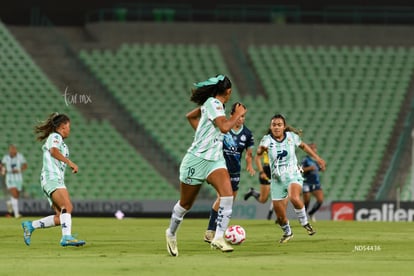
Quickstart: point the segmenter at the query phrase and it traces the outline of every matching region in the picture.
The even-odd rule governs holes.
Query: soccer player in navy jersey
[[[254,143],[254,138],[252,132],[244,125],[245,119],[245,114],[238,119],[238,120],[232,129],[224,136],[223,145],[223,152],[230,177],[233,193],[233,198],[235,198],[239,189],[242,155],[245,150],[246,152],[245,158],[246,162],[246,170],[252,175],[256,174],[252,164],[253,160],[252,155]],[[215,233],[217,216],[218,216],[218,211],[220,200],[219,196],[218,196],[211,208],[208,226],[204,236],[204,241],[210,243],[214,237]],[[232,107],[231,111],[231,115],[235,112],[235,108],[239,103],[236,102]]]
[[[319,170],[320,172],[320,167],[316,161],[308,155],[302,160],[303,178],[304,176],[303,188],[303,198],[305,207],[312,221],[316,222],[315,214],[319,209],[323,203],[324,198],[324,194],[321,186],[320,179]],[[310,203],[311,193],[315,197],[316,201],[310,210],[308,208]],[[317,146],[314,142],[307,145],[316,153],[317,151]]]

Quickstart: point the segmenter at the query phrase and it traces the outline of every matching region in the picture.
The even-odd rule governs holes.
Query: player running
[[[320,168],[317,162],[310,156],[306,156],[302,162],[303,174],[304,178],[303,189],[303,198],[305,207],[312,221],[314,222],[316,221],[315,214],[320,208],[323,204],[324,194],[321,185],[319,172]],[[315,197],[316,201],[310,210],[307,208],[309,207],[311,194]],[[317,145],[314,143],[310,143],[309,146],[316,154],[317,151]]]
[[[35,127],[35,132],[40,135],[36,138],[40,141],[47,140],[42,147],[43,153],[43,165],[40,179],[42,189],[50,204],[55,211],[55,215],[51,215],[35,221],[26,221],[22,223],[24,234],[24,242],[29,246],[31,242],[31,236],[34,230],[38,228],[47,228],[61,225],[62,237],[60,241],[60,246],[80,246],[85,244],[85,241],[76,239],[71,233],[72,225],[72,220],[71,215],[73,207],[70,198],[69,194],[64,182],[64,175],[66,166],[70,167],[73,173],[78,173],[78,167],[74,162],[69,159],[69,150],[64,141],[70,134],[70,128],[71,124],[68,116],[64,114],[52,113],[46,121]]]
[[[183,159],[180,166],[180,199],[173,208],[169,227],[166,230],[166,234],[167,250],[171,256],[178,256],[178,250],[176,236],[177,230],[185,215],[191,208],[203,183],[206,181],[214,187],[220,197],[220,204],[218,212],[217,226],[215,236],[211,243],[211,247],[221,250],[223,252],[230,252],[234,250],[224,239],[224,233],[229,223],[232,212],[233,199],[230,179],[223,154],[223,136],[234,126],[241,116],[245,114],[246,110],[240,103],[236,106],[234,114],[227,120],[224,109],[224,104],[230,99],[231,93],[231,82],[228,77],[220,74],[205,81],[194,84],[196,87],[192,92],[191,100],[199,106],[186,115],[192,127],[196,129],[194,140]]]
[[[301,170],[298,163],[295,151],[296,147],[299,147],[312,157],[319,165],[322,171],[325,169],[325,161],[318,156],[307,144],[303,143],[299,135],[299,131],[287,125],[284,116],[277,114],[272,117],[268,134],[261,139],[255,158],[256,165],[259,171],[263,171],[261,160],[263,153],[267,150],[269,157],[269,161],[271,172],[271,194],[273,205],[277,218],[277,220],[283,231],[283,235],[279,242],[284,243],[290,240],[293,236],[286,212],[288,200],[290,200],[301,225],[305,228],[310,236],[316,233],[308,221],[304,205],[300,197],[302,190],[303,179],[301,174]]]

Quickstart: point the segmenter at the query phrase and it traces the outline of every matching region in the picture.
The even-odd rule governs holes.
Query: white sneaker
[[[234,249],[223,239],[225,238],[220,238],[213,240],[211,243],[211,248],[214,249],[218,249],[222,251],[223,252],[232,252]]]
[[[174,236],[169,235],[169,232],[167,228],[166,233],[167,251],[168,251],[170,255],[174,257],[178,256],[178,251],[176,237]]]
[[[315,215],[311,215],[310,218],[312,222],[316,222],[316,218]]]
[[[206,230],[204,237],[204,241],[208,243],[212,243],[210,242],[214,239],[215,233],[215,231],[213,230]]]

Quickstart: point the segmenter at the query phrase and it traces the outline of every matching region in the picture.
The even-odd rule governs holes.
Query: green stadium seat
[[[322,174],[324,179],[328,181],[327,197],[332,200],[351,199],[363,200],[368,193],[388,141],[392,128],[410,82],[414,63],[406,61],[414,59],[413,50],[402,47],[394,48],[345,46],[341,47],[329,46],[252,46],[248,48],[249,57],[267,93],[268,101],[263,103],[256,102],[260,109],[265,110],[273,109],[268,103],[277,103],[288,116],[288,123],[304,127],[305,141],[313,141],[319,144],[320,151],[327,155],[328,170]],[[249,124],[253,129],[260,129],[258,124],[264,116],[259,113],[249,113],[248,122],[255,122],[254,126]],[[348,189],[350,181],[359,186]],[[372,141],[376,141],[375,153],[371,146]],[[387,110],[386,114],[378,114],[378,110]],[[370,171],[364,173],[363,168]]]

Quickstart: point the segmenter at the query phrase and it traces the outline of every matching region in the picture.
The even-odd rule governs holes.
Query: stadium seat
[[[275,45],[261,46],[251,45],[248,50],[251,61],[266,90],[268,101],[264,103],[255,102],[264,110],[274,109],[266,103],[277,103],[280,112],[286,115],[290,124],[304,129],[304,140],[318,143],[320,152],[327,162],[329,168],[323,174],[323,178],[329,186],[327,197],[332,200],[363,200],[367,195],[378,168],[406,91],[409,85],[414,64],[406,62],[413,59],[412,50],[403,47],[393,48],[346,46],[341,47],[329,46],[308,47],[304,46],[279,46]],[[257,124],[260,120],[251,117],[263,116],[259,113],[249,113],[248,121]],[[375,153],[371,150],[372,141],[376,141]],[[250,124],[253,129],[260,129],[259,126]],[[389,110],[385,113],[379,113],[378,110]]]
[[[68,172],[65,181],[73,199],[122,199],[127,198],[136,200],[149,198],[156,199],[156,195],[151,194],[151,189],[148,190],[149,195],[140,193],[141,187],[147,187],[149,183],[156,183],[165,193],[162,197],[178,198],[178,190],[165,179],[133,148],[123,138],[107,121],[87,121],[74,106],[66,105],[61,93],[42,72],[17,42],[4,25],[0,22],[0,49],[4,52],[0,56],[0,61],[3,65],[0,69],[1,80],[0,85],[2,93],[0,115],[2,119],[2,135],[0,136],[1,152],[6,153],[8,143],[15,143],[20,151],[25,155],[29,167],[25,173],[24,196],[32,198],[44,198],[40,185],[39,177],[41,169],[41,143],[35,141],[33,130],[34,126],[54,111],[67,113],[74,124],[67,142],[69,146],[71,157],[79,167],[79,173],[75,175]],[[113,53],[107,50],[102,52],[93,51],[88,55],[81,51],[80,58],[86,60],[91,59],[100,64],[117,65],[112,61]],[[96,137],[100,138],[100,144],[95,141]],[[37,93],[26,93],[30,90]],[[118,162],[122,159],[128,161]],[[113,75],[114,80],[118,79]]]

